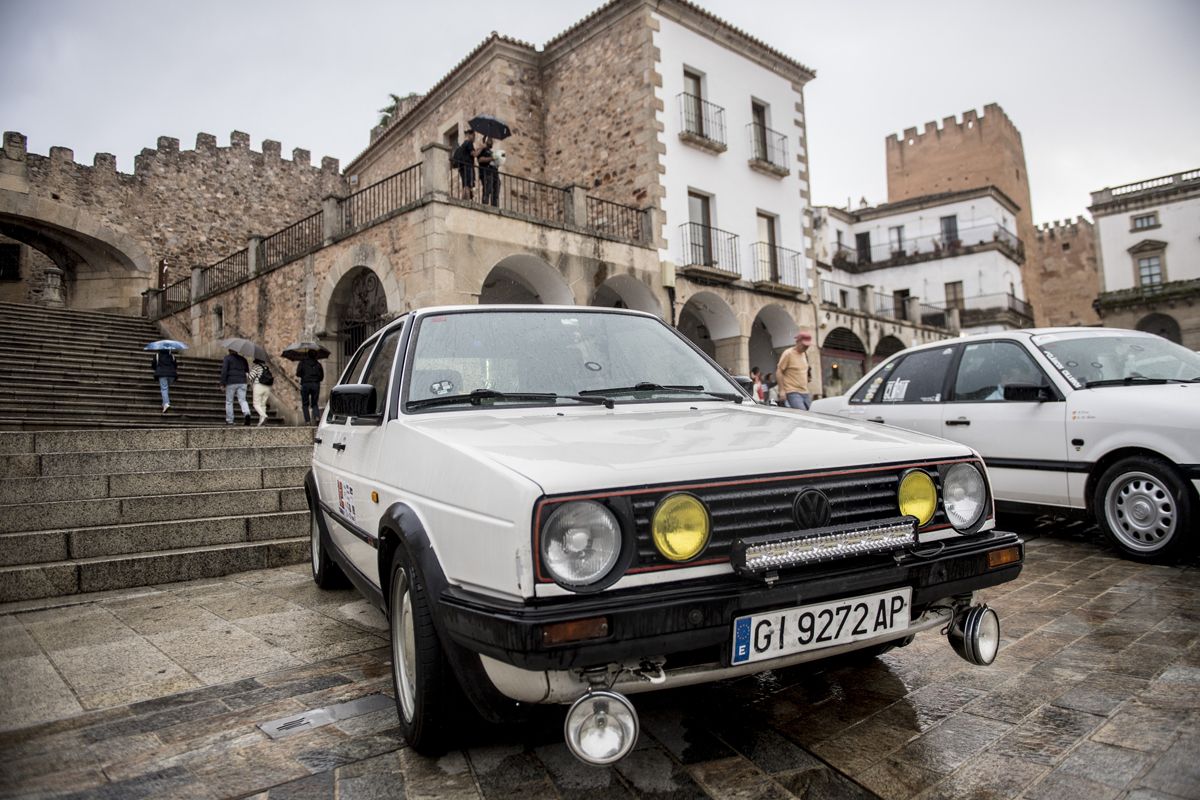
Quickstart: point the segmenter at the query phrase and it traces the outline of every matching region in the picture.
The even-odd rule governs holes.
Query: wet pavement
[[[992,667],[973,667],[958,658],[936,632],[921,633],[913,644],[866,662],[778,670],[751,678],[633,698],[644,727],[637,749],[612,769],[585,768],[561,744],[561,713],[552,709],[521,727],[471,726],[457,750],[433,760],[415,755],[398,735],[394,707],[357,714],[272,740],[258,725],[392,690],[383,620],[352,591],[321,592],[312,585],[306,565],[86,597],[61,607],[0,606],[0,797],[209,798],[612,798],[1071,798],[1075,800],[1200,798],[1200,566],[1146,566],[1123,560],[1089,535],[1051,525],[1052,531],[1031,539],[1022,577],[984,595],[1002,616],[1003,649]]]

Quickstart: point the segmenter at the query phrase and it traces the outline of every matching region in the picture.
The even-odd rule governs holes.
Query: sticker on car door
[[[354,492],[353,487],[349,483],[339,479],[337,482],[338,506],[339,512],[345,518],[353,522],[357,521],[354,500]]]

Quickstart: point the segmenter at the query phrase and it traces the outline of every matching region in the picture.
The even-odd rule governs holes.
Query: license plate
[[[911,604],[911,588],[905,587],[886,592],[740,617],[734,620],[732,664],[751,663],[873,638],[908,629]]]

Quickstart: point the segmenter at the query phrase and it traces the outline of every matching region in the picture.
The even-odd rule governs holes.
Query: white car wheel
[[[1192,491],[1169,463],[1155,458],[1135,456],[1115,463],[1102,475],[1096,486],[1093,505],[1098,523],[1111,540],[1125,555],[1142,560],[1156,560],[1168,558],[1196,545],[1196,538],[1191,528],[1193,509]]]

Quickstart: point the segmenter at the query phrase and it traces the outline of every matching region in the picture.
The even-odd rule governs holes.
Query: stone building
[[[1103,289],[1094,305],[1105,326],[1131,328],[1156,333],[1192,349],[1200,349],[1200,169],[1092,192],[1090,210],[1094,218]]]
[[[1050,300],[1038,314],[1039,324],[1046,326],[1065,326],[1096,325],[1101,322],[1094,307],[1101,285],[1094,224],[1082,216],[1072,220],[1042,224],[1036,228],[1034,241],[1027,243],[1027,252],[1032,252],[1039,270],[1031,276],[1041,296]]]

